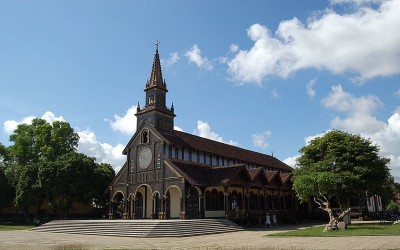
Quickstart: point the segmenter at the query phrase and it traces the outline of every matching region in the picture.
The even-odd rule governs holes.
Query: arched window
[[[256,210],[257,208],[257,195],[252,192],[250,192],[249,199],[249,209],[252,210]]]
[[[206,202],[206,210],[211,210],[211,202],[212,204],[211,199],[211,193],[208,189],[206,192],[205,198]]]
[[[145,128],[142,132],[141,137],[141,143],[149,143],[150,139],[150,135],[148,130],[146,129]]]
[[[217,202],[217,206],[216,210],[220,210],[218,211],[224,210],[224,194],[221,190],[220,192],[218,192]]]
[[[260,210],[261,210],[265,211],[266,209],[266,201],[264,196],[263,193],[260,197]]]
[[[214,189],[210,192],[211,191],[206,191],[206,210],[213,211],[217,211],[224,210],[224,196],[223,192],[219,192],[215,189]]]

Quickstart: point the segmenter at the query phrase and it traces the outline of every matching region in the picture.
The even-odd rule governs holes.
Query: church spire
[[[144,91],[146,94],[146,100],[145,105],[141,107],[138,102],[136,115],[137,117],[137,128],[145,121],[149,122],[157,129],[161,131],[169,133],[173,133],[174,123],[174,117],[176,116],[174,113],[174,107],[169,108],[166,106],[167,90],[165,81],[162,76],[161,65],[158,51],[159,41],[157,40],[156,44],[156,49],[153,62],[150,78],[146,83],[146,87]]]
[[[155,42],[156,47],[156,51],[154,56],[152,68],[150,78],[146,84],[146,88],[158,87],[162,89],[166,90],[166,85],[165,81],[162,76],[162,73],[160,60],[159,56],[158,49],[160,42],[157,40],[156,44]]]

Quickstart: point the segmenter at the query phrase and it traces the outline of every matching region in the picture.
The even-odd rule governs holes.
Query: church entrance
[[[169,219],[179,219],[181,208],[181,192],[179,188],[175,186],[173,186],[168,189],[166,196],[166,218]]]
[[[161,207],[160,196],[158,193],[154,193],[156,194],[153,197],[153,213],[152,218],[155,219],[159,219],[159,212],[161,211]]]
[[[139,191],[136,196],[135,209],[135,215],[136,219],[143,219],[143,196]]]
[[[171,218],[170,214],[171,216],[171,198],[170,193],[171,192],[167,191],[166,198],[165,203],[166,201],[166,219],[170,219]]]
[[[189,190],[188,195],[186,201],[186,214],[188,219],[198,219],[199,217],[199,194],[196,188],[191,187]]]
[[[153,200],[154,196],[153,196],[151,188],[147,185],[143,185],[139,186],[136,192],[135,209],[135,218],[138,219],[147,219],[152,218],[153,211],[154,211],[153,205]]]
[[[112,213],[114,217],[114,218],[118,219],[122,219],[122,217],[124,209],[124,199],[125,199],[122,193],[121,192],[117,192],[119,193],[116,193],[114,198],[113,201],[112,205],[113,209]]]

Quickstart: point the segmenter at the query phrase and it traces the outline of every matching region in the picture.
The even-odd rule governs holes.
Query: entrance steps
[[[226,219],[193,219],[189,220],[55,220],[32,229],[33,231],[40,232],[58,233],[79,234],[91,235],[110,236],[133,237],[181,237],[232,232],[241,231],[244,229],[243,228]]]

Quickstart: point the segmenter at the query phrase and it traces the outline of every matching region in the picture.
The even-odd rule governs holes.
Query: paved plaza
[[[290,249],[294,250],[301,249],[339,249],[343,250],[352,249],[400,249],[400,236],[369,236],[347,237],[267,237],[264,236],[275,232],[297,229],[295,226],[270,229],[255,229],[238,232],[210,235],[175,238],[176,237],[153,238],[109,237],[111,236],[95,236],[36,232],[27,230],[17,231],[4,231],[0,232],[0,249],[27,249],[31,250],[42,249],[275,249]]]

